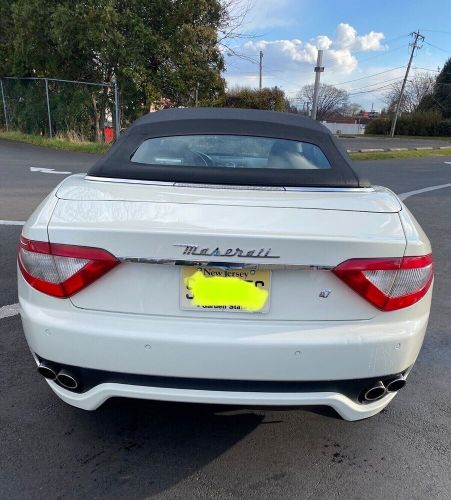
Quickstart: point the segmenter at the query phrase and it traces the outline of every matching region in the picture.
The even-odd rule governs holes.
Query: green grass
[[[68,140],[60,139],[50,139],[46,137],[21,133],[22,132],[10,132],[0,131],[0,139],[6,139],[23,142],[53,148],[74,151],[98,154],[104,154],[110,149],[110,145],[100,143],[84,142],[72,142]],[[416,158],[440,156],[451,156],[451,147],[446,149],[397,151],[376,152],[362,153],[349,153],[352,160],[374,160],[393,159]]]
[[[397,140],[398,139],[403,139],[414,140],[418,139],[425,140],[438,140],[442,141],[451,142],[451,136],[419,136],[399,135],[395,135],[393,139]],[[392,138],[385,134],[364,134],[362,135],[355,135],[352,137],[363,138],[370,137],[387,139],[391,140]]]
[[[109,150],[111,146],[103,143],[83,142],[72,142],[68,140],[58,138],[52,139],[45,137],[12,131],[8,132],[4,131],[0,131],[0,139],[5,139],[23,142],[41,146],[72,151],[83,152],[97,154],[104,154]]]
[[[376,152],[360,153],[350,153],[349,155],[352,160],[373,160],[396,159],[419,158],[429,157],[446,156],[451,156],[451,147],[444,149],[423,150],[395,151]]]

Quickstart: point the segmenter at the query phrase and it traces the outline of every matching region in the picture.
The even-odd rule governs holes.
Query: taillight
[[[18,264],[24,279],[34,288],[44,293],[55,297],[64,298],[70,297],[101,277],[119,263],[118,259],[105,250],[96,248],[34,241],[21,237],[18,255]]]
[[[431,254],[424,256],[393,258],[352,259],[344,262],[337,266],[333,271],[337,276],[369,302],[381,310],[390,311],[405,308],[419,301],[427,292],[433,280],[433,259]]]

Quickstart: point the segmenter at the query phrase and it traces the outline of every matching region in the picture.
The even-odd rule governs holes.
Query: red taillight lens
[[[80,246],[57,244],[29,240],[21,236],[18,255],[18,264],[24,279],[34,288],[44,293],[55,297],[66,298],[78,292],[102,276],[118,264],[119,260],[107,251],[102,249]]]
[[[427,292],[433,280],[433,259],[431,254],[423,256],[396,258],[354,259],[343,262],[333,270],[336,275],[364,298],[381,310],[390,311],[407,307],[419,301]]]

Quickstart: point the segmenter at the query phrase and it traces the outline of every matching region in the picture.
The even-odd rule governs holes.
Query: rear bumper
[[[42,358],[62,364],[113,372],[174,377],[209,379],[281,381],[306,381],[364,379],[402,372],[414,363],[421,347],[427,325],[430,295],[408,309],[380,315],[378,320],[346,322],[282,322],[242,320],[186,319],[89,311],[76,308],[67,300],[55,299],[33,291],[32,302],[20,295],[21,315],[26,338],[32,351]]]
[[[106,400],[112,397],[124,397],[183,402],[247,406],[288,406],[321,405],[331,406],[346,420],[356,420],[369,417],[377,413],[389,403],[395,394],[387,390],[381,399],[376,402],[370,402],[362,400],[364,391],[380,382],[378,378],[349,380],[317,381],[302,382],[298,381],[269,381],[193,379],[174,377],[164,377],[108,372],[58,364],[38,357],[34,355],[37,365],[42,364],[57,374],[63,372],[70,375],[76,383],[76,387],[68,390],[59,380],[47,381],[56,394],[69,404],[87,410],[95,410]],[[385,386],[401,374],[394,374],[381,379]],[[410,370],[406,370],[402,375],[406,378]]]
[[[193,390],[140,386],[112,383],[101,384],[82,394],[74,393],[63,388],[51,381],[47,381],[51,388],[62,400],[71,405],[86,410],[95,410],[107,400],[112,397],[121,397],[165,401],[212,404],[248,406],[329,406],[336,410],[339,415],[346,420],[353,421],[370,417],[380,412],[394,397],[397,393],[390,393],[377,402],[366,404],[360,404],[341,394],[332,392],[310,393],[271,393],[233,392]]]
[[[231,318],[227,320],[187,318],[181,319],[165,317],[88,311],[74,307],[70,301],[49,297],[33,290],[19,278],[19,293],[23,326],[31,351],[41,357],[59,364],[120,373],[148,376],[247,381],[337,381],[375,378],[403,372],[415,362],[422,344],[428,320],[431,291],[420,302],[409,308],[378,316],[377,320],[345,322],[335,321],[312,322],[276,321],[256,321]],[[95,409],[108,398],[118,396],[152,399],[242,405],[329,405],[348,420],[365,418],[378,412],[393,398],[392,393],[372,404],[360,404],[339,391],[280,392],[264,391],[205,390],[110,382],[99,384],[82,393],[73,393],[50,381],[51,388],[66,402],[84,409]]]

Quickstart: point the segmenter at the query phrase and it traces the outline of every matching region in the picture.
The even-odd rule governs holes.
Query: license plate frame
[[[249,268],[244,267],[240,268],[215,266],[181,266],[179,282],[180,284],[180,309],[187,311],[198,311],[217,312],[236,313],[259,314],[264,314],[268,313],[270,309],[271,287],[271,271],[267,269]],[[254,283],[255,286],[267,291],[267,296],[266,301],[263,306],[257,310],[249,310],[239,304],[231,305],[195,305],[192,303],[194,298],[192,293],[186,285],[186,279],[192,276],[199,271],[206,277],[235,277],[250,283]]]

